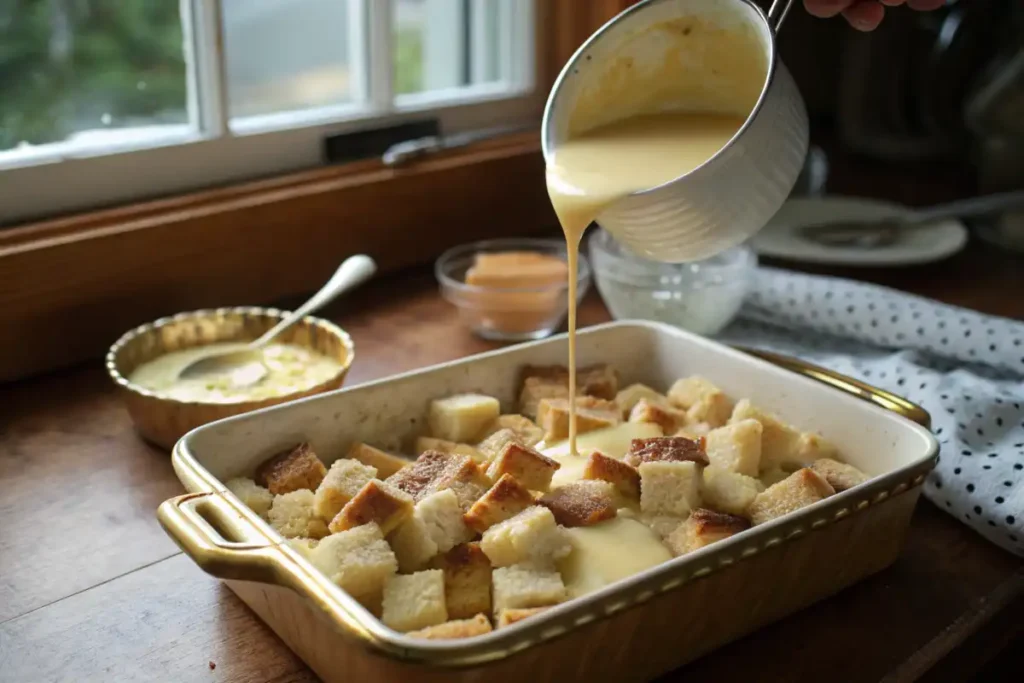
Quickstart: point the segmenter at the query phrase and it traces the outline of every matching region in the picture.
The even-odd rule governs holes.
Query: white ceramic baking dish
[[[189,494],[165,502],[158,514],[166,530],[203,569],[224,580],[321,677],[329,681],[412,680],[519,681],[527,670],[531,680],[645,680],[681,665],[722,644],[795,611],[889,565],[898,556],[924,476],[934,465],[939,445],[927,429],[927,413],[895,396],[799,361],[771,356],[766,360],[655,322],[616,322],[579,332],[579,364],[606,362],[617,368],[624,383],[640,382],[664,388],[677,377],[703,374],[734,397],[746,397],[803,429],[816,431],[839,445],[846,460],[874,477],[871,481],[787,516],[658,566],[505,629],[464,641],[421,641],[391,630],[320,574],[221,484],[251,471],[268,456],[306,439],[325,461],[339,457],[357,440],[396,450],[422,431],[429,399],[473,390],[498,397],[507,411],[513,409],[518,369],[525,364],[566,363],[565,336],[508,348],[216,422],[191,431],[174,449],[173,465]]]

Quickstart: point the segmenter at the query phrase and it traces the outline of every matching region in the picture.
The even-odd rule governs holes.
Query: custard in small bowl
[[[208,422],[335,389],[341,387],[354,356],[354,347],[348,334],[328,321],[308,316],[285,332],[263,351],[267,372],[259,381],[249,384],[242,378],[220,375],[185,380],[178,377],[182,369],[193,361],[211,354],[239,349],[277,324],[286,315],[275,309],[246,307],[196,311],[161,319],[128,332],[111,347],[106,359],[108,372],[119,387],[129,413],[137,429],[145,439],[168,449],[188,431]]]

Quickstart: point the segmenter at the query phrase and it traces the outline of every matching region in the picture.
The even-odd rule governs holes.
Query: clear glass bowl
[[[465,283],[466,272],[474,263],[477,254],[516,251],[535,252],[555,256],[565,261],[567,254],[565,242],[561,239],[508,238],[481,241],[458,246],[447,251],[435,263],[435,272],[443,297],[456,306],[463,321],[478,335],[486,339],[501,341],[524,341],[544,338],[558,330],[566,316],[568,305],[568,284],[534,288],[506,289],[469,285]],[[580,253],[577,286],[577,301],[581,300],[588,290],[591,276],[591,268],[585,256]]]
[[[590,237],[588,247],[597,286],[614,319],[644,319],[668,323],[702,335],[713,335],[725,327],[737,314],[752,285],[758,258],[747,246],[734,247],[709,259],[692,263],[659,263],[637,256],[614,240],[608,232],[599,229]]]

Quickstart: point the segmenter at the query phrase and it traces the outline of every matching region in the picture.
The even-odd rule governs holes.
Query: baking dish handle
[[[894,412],[926,428],[930,428],[931,419],[929,413],[920,406],[897,395],[833,371],[793,358],[748,347],[736,346],[738,350],[793,372],[810,378]]]
[[[225,498],[216,492],[202,492],[183,495],[167,500],[158,508],[157,517],[164,529],[184,552],[206,572],[220,579],[254,581],[268,583],[279,583],[279,565],[273,545],[243,514],[233,508]]]

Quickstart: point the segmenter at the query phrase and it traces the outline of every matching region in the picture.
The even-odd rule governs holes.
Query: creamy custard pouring
[[[662,185],[696,169],[726,145],[742,126],[746,119],[738,116],[708,113],[667,112],[632,117],[591,130],[560,145],[555,151],[546,171],[548,192],[566,237],[569,272],[568,302],[570,421],[569,451],[577,456],[577,423],[575,409],[576,379],[576,290],[579,247],[584,231],[609,205],[633,193]]]

